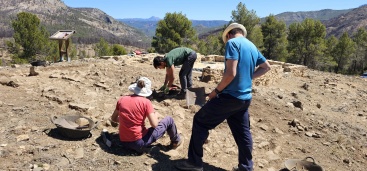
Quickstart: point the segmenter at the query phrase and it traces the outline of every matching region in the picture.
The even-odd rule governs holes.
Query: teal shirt
[[[171,67],[173,65],[175,66],[182,65],[185,59],[189,56],[191,52],[193,52],[195,51],[189,48],[183,47],[179,47],[172,50],[168,53],[165,56],[164,60],[166,63],[166,67]]]
[[[229,40],[226,44],[225,53],[225,59],[236,60],[238,61],[236,75],[229,85],[225,88],[222,92],[242,100],[248,100],[252,98],[252,84],[253,74],[257,66],[265,62],[266,62],[266,58],[261,54],[255,45],[246,38],[242,37],[234,38]]]

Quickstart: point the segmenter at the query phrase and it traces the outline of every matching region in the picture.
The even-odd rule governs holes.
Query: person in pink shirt
[[[111,120],[119,123],[119,136],[121,143],[123,146],[136,151],[142,153],[145,148],[153,143],[163,136],[166,131],[169,136],[171,141],[170,146],[171,149],[175,149],[181,144],[183,139],[180,136],[177,131],[176,125],[172,117],[167,116],[161,120],[157,119],[159,114],[155,112],[152,104],[150,100],[146,98],[152,94],[151,85],[151,81],[145,77],[141,77],[137,82],[129,86],[129,90],[134,93],[133,94],[121,97],[118,101],[115,109],[111,117]],[[151,127],[147,128],[145,125],[145,119],[148,118]]]

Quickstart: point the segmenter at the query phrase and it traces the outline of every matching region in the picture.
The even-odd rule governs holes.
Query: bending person
[[[166,73],[164,85],[159,89],[165,91],[167,94],[171,86],[172,87],[174,79],[175,79],[174,74],[175,65],[176,66],[182,65],[181,69],[179,73],[179,77],[181,86],[181,90],[180,95],[185,95],[187,89],[192,87],[193,85],[192,74],[192,70],[195,62],[197,58],[197,55],[195,51],[189,48],[183,47],[179,47],[174,49],[167,53],[164,57],[158,56],[154,58],[153,62],[153,66],[157,69],[166,69]]]

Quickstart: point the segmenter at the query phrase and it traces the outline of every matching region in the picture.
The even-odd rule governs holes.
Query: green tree
[[[72,59],[78,59],[77,54],[77,48],[75,44],[73,44],[71,40],[73,39],[70,39],[69,44],[69,51],[68,49],[69,53],[69,57]]]
[[[153,47],[149,47],[147,50],[148,53],[155,53],[155,49]]]
[[[223,44],[221,37],[222,36],[216,35],[209,35],[206,39],[202,40],[199,41],[198,46],[198,50],[201,54],[206,55],[219,55],[224,53],[220,50],[222,50]]]
[[[325,71],[332,72],[334,68],[338,65],[337,64],[333,57],[333,52],[335,48],[338,43],[338,39],[334,36],[330,36],[330,37],[326,39],[326,47],[324,50],[324,55],[319,59],[317,68],[320,70]]]
[[[261,30],[264,37],[263,41],[264,47],[262,51],[262,52],[266,58],[281,61],[285,61],[288,53],[286,48],[288,43],[287,42],[286,25],[284,21],[278,21],[275,17],[274,15],[268,15],[270,16],[266,17],[265,21],[261,26]]]
[[[79,52],[81,53],[79,55],[81,59],[88,58],[87,54],[86,56],[86,52],[87,51],[83,50]]]
[[[262,32],[261,27],[258,25],[257,25],[252,29],[252,33],[246,37],[253,42],[257,47],[260,50],[258,51],[262,51],[264,47],[263,38],[264,38]]]
[[[12,54],[18,54],[20,53],[20,49],[21,49],[20,45],[15,43],[15,42],[10,41],[6,41],[7,50]]]
[[[353,63],[352,70],[354,74],[362,74],[367,65],[367,32],[365,28],[361,27],[353,36],[353,40],[356,44],[356,50],[355,54],[353,58]]]
[[[102,37],[99,42],[99,43],[96,44],[95,48],[96,56],[105,56],[112,55],[111,49],[110,48],[108,42],[106,42]]]
[[[324,25],[320,21],[316,21],[312,19],[306,19],[301,23],[294,23],[289,26],[289,33],[287,38],[288,42],[288,50],[292,58],[288,58],[288,62],[300,64],[307,66],[311,68],[316,68],[318,59],[322,56],[325,48],[325,43],[326,29]]]
[[[231,22],[235,22],[244,25],[247,31],[247,36],[249,39],[249,40],[253,41],[253,40],[249,38],[253,38],[257,36],[250,35],[254,33],[253,32],[254,27],[260,23],[260,18],[257,16],[255,11],[253,10],[249,11],[246,7],[241,1],[237,6],[236,8],[237,9],[232,11]],[[260,46],[262,46],[263,45],[255,44],[256,45],[259,47]]]
[[[40,53],[45,49],[48,39],[46,30],[41,26],[40,27],[40,22],[39,18],[35,15],[30,13],[22,12],[21,12],[17,14],[17,18],[16,19],[12,21],[12,26],[14,30],[13,38],[14,38],[16,44],[22,45],[23,49],[23,53],[19,55],[19,57],[28,60],[30,60]]]
[[[197,41],[196,33],[194,29],[190,20],[186,16],[181,13],[175,13],[166,13],[164,19],[159,21],[156,30],[155,36],[154,36],[151,44],[155,51],[159,53],[165,53],[169,51],[174,48],[182,46],[193,48],[190,46]]]
[[[338,43],[334,49],[333,50],[333,56],[336,62],[337,62],[337,66],[335,69],[335,73],[340,73],[338,72],[345,73],[346,73],[346,68],[345,68],[348,64],[350,60],[350,58],[354,55],[355,49],[355,44],[351,38],[349,37],[347,32],[344,32],[342,36],[340,38]]]
[[[123,55],[127,54],[126,49],[122,46],[118,44],[114,44],[112,47],[112,55]]]

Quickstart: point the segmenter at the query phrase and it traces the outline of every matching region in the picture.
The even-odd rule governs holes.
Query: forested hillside
[[[150,45],[149,39],[145,34],[138,30],[116,20],[99,9],[91,8],[71,8],[67,6],[60,0],[34,1],[12,0],[0,0],[0,13],[2,17],[0,19],[0,37],[11,37],[13,33],[11,26],[11,20],[16,18],[16,14],[20,12],[29,12],[37,15],[41,20],[43,26],[52,34],[59,30],[75,30],[78,32],[72,38],[74,42],[88,44],[97,42],[102,38],[112,43],[116,43],[141,47],[146,47]]]

